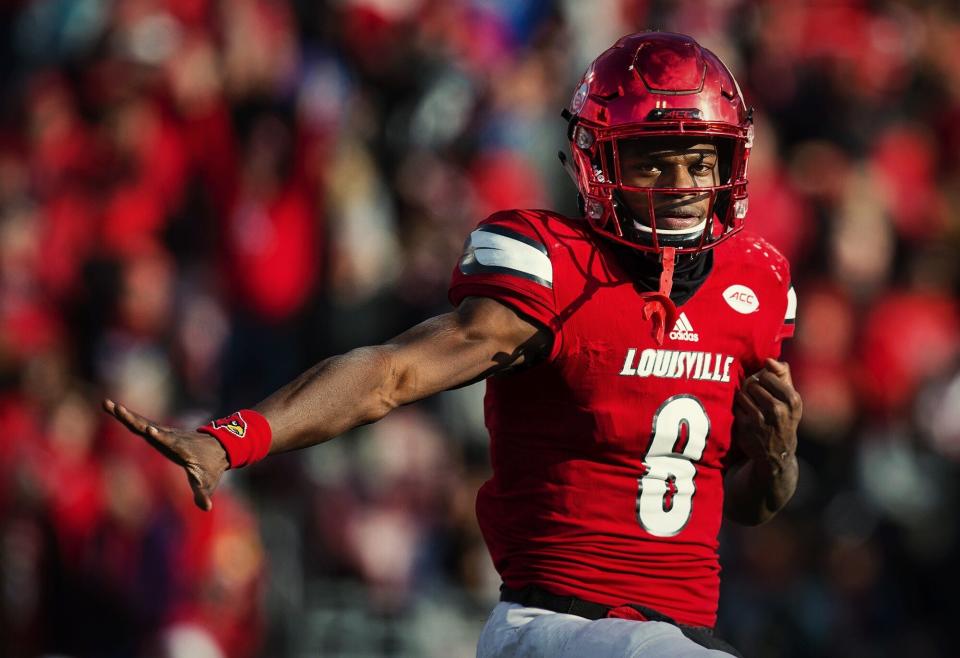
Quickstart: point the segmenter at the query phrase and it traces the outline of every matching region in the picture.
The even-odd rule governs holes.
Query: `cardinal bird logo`
[[[214,429],[225,429],[239,438],[243,438],[247,430],[247,423],[238,412],[227,417],[213,421],[212,425]]]

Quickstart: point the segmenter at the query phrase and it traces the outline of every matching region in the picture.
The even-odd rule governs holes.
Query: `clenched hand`
[[[781,470],[787,461],[793,459],[797,444],[797,430],[802,412],[802,399],[794,387],[788,364],[767,358],[764,369],[747,378],[735,396],[734,412],[735,422],[734,435],[740,447],[747,456],[758,463],[769,465],[774,472]]]
[[[194,495],[195,504],[205,512],[213,508],[212,496],[223,474],[230,467],[225,451],[217,440],[206,434],[162,426],[138,414],[107,398],[103,403],[103,409],[123,424],[127,429],[143,438],[171,461],[183,467]]]

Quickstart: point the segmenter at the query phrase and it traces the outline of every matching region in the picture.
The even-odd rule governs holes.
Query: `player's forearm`
[[[272,433],[271,453],[277,453],[317,444],[339,435],[354,427],[376,421],[404,402],[403,373],[398,371],[393,357],[396,347],[391,345],[357,348],[345,354],[328,358],[313,367],[257,405],[255,410],[267,417]]]
[[[774,459],[763,460],[751,459],[736,467],[725,479],[725,492],[724,513],[726,517],[745,525],[758,525],[771,519],[787,504],[795,492],[798,480],[798,463],[795,455],[791,454],[781,461]]]
[[[255,407],[268,421],[272,433],[271,454],[321,443],[359,425],[375,422],[397,407],[475,380],[524,361],[528,355],[541,353],[548,344],[548,334],[518,317],[512,310],[492,300],[470,297],[454,312],[426,320],[383,345],[356,349],[346,354],[327,359],[309,370]]]

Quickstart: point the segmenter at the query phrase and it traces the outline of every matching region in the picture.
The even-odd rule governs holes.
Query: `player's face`
[[[694,138],[638,138],[619,142],[620,172],[623,184],[636,187],[680,188],[708,187],[719,183],[717,147],[711,143],[699,142]],[[682,230],[691,228],[703,222],[710,210],[711,200],[709,193],[685,194],[653,194],[654,213],[658,229]],[[624,191],[623,196],[635,217],[646,224],[649,217],[649,198],[647,193],[636,191]]]

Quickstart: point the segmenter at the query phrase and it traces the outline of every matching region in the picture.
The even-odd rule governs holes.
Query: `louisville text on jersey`
[[[684,378],[694,380],[730,382],[730,371],[735,357],[718,353],[694,351],[683,351],[652,349],[644,349],[638,353],[638,348],[629,348],[619,375],[626,376],[669,378]]]

